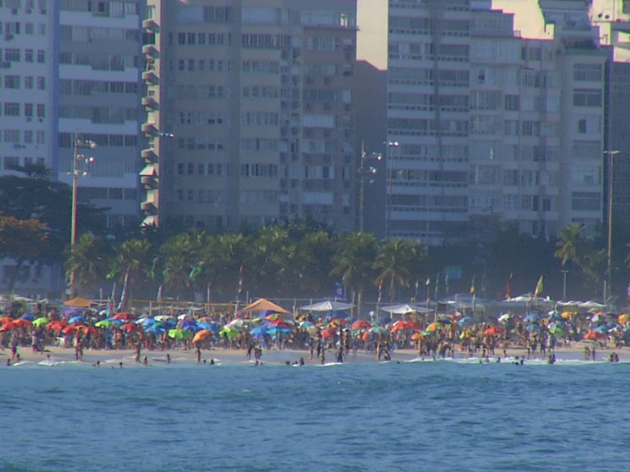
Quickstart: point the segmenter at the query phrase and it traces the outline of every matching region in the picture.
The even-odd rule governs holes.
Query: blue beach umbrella
[[[27,313],[21,316],[21,319],[27,320],[32,322],[34,319],[33,315]]]
[[[527,315],[523,320],[527,322],[535,322],[541,319],[541,317],[539,314],[535,313],[531,313]]]
[[[165,330],[166,331],[164,326],[163,325],[155,324],[153,326],[149,327],[146,331],[147,333],[158,334],[164,334]]]
[[[473,325],[474,324],[474,320],[473,318],[469,316],[465,316],[458,321],[458,324],[463,327],[468,327]]]
[[[80,322],[84,322],[86,321],[84,317],[79,315],[75,316],[74,316],[67,321],[70,323]]]
[[[220,328],[218,324],[206,322],[199,322],[197,325],[199,328],[204,329],[212,330],[214,332],[219,332]]]

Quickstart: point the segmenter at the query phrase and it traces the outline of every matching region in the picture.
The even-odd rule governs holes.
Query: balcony
[[[158,102],[152,97],[143,97],[141,102],[147,111],[154,111],[158,110],[159,106]]]
[[[142,50],[144,55],[151,57],[155,59],[159,57],[161,55],[160,54],[158,50],[155,46],[151,44],[148,44],[143,46]]]
[[[158,135],[159,134],[159,130],[157,128],[154,123],[146,123],[144,124],[143,124],[141,129],[144,134],[149,137],[154,137]]]
[[[142,24],[143,28],[143,29],[154,32],[155,33],[159,32],[159,25],[152,19],[145,19]]]
[[[148,84],[149,85],[156,85],[159,83],[159,79],[155,73],[151,71],[144,71],[142,75],[142,80]]]
[[[141,175],[140,180],[142,187],[146,190],[154,190],[158,188],[158,180],[156,177],[152,176],[142,176]]]
[[[152,164],[156,163],[158,159],[158,155],[154,152],[154,149],[143,149],[141,152],[141,158],[148,164]]]

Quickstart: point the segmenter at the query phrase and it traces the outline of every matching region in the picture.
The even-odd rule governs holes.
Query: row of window
[[[138,147],[138,135],[108,134],[82,133],[82,138],[93,142],[99,147]],[[58,134],[58,145],[62,148],[73,148],[73,133],[62,132]]]
[[[61,41],[80,42],[115,41],[129,41],[138,42],[139,30],[135,29],[110,28],[104,27],[93,27],[79,26],[61,25]]]
[[[180,111],[178,115],[178,123],[181,125],[220,125],[224,124],[225,120],[222,113],[218,112],[202,111]]]
[[[46,113],[45,104],[41,104],[25,103],[23,104],[15,102],[4,102],[0,107],[0,115],[4,114],[4,116],[11,116],[18,117],[22,116],[22,110],[25,117],[34,117],[34,110],[36,110],[37,116],[39,118],[45,117]]]
[[[59,109],[59,117],[73,119],[85,119],[89,120],[93,123],[108,124],[123,124],[127,121],[136,121],[138,118],[138,108],[108,107],[71,106],[61,106]]]
[[[36,51],[36,53],[34,49],[24,49],[24,62],[29,63],[35,62],[35,56],[38,63],[44,64],[46,61],[46,51],[40,49]],[[22,62],[22,50],[18,48],[5,48],[3,56],[4,56],[4,61],[9,62]],[[2,49],[0,49],[0,56],[2,56]]]
[[[249,178],[250,177],[265,177],[274,178],[278,176],[278,166],[274,164],[241,164],[241,171],[240,173],[241,177]]]
[[[21,35],[23,30],[25,35],[35,35],[35,24],[31,22],[24,23],[24,27],[22,30],[22,23],[13,21],[5,22],[4,23],[0,21],[0,34],[11,35]],[[46,36],[46,23],[40,23],[36,25],[39,36]],[[7,39],[13,39],[11,38],[4,38]]]
[[[178,149],[197,150],[220,151],[225,150],[226,144],[225,146],[226,139],[222,138],[208,137],[200,137],[196,138],[178,138]]]
[[[177,163],[177,174],[180,175],[214,176],[228,176],[230,168],[229,164],[215,163]]]
[[[60,10],[69,11],[90,12],[95,16],[115,18],[123,18],[129,15],[137,15],[139,9],[138,2],[130,1],[105,1],[83,0],[60,0],[61,4]]]
[[[205,59],[178,59],[178,71],[203,72],[217,72],[230,71],[230,61],[218,60],[210,59],[206,61]],[[172,70],[172,60],[169,65]]]
[[[139,60],[137,55],[112,54],[100,53],[81,53],[61,52],[59,58],[60,64],[69,65],[81,65],[90,66],[93,70],[114,71],[123,71],[127,68],[139,68]]]
[[[3,170],[11,170],[16,168],[20,166],[20,158],[12,156],[6,156],[2,158],[2,166]],[[22,160],[24,166],[33,165],[31,164],[44,165],[45,163],[45,158],[43,157],[34,158],[30,157],[24,157]]]
[[[137,189],[133,188],[101,188],[80,186],[78,189],[78,199],[81,201],[88,201],[96,199],[111,200],[136,200],[138,197]]]
[[[93,94],[104,93],[116,93],[137,94],[139,91],[139,84],[135,82],[103,81],[93,80],[82,80],[60,79],[60,93],[63,95],[76,95],[89,96]]]
[[[22,76],[18,75],[5,75],[4,77],[0,77],[0,87],[4,86],[5,89],[21,89],[23,84],[23,89],[34,89],[35,82],[36,80],[37,90],[46,90],[46,78],[41,76],[36,78],[32,76],[24,76],[22,81]]]
[[[2,142],[6,143],[19,144],[23,143],[28,144],[33,144],[33,138],[36,144],[46,144],[46,133],[42,130],[35,131],[31,130],[16,130],[6,129],[1,131],[0,132],[0,137]]]

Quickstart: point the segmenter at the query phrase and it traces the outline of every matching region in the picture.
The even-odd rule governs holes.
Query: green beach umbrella
[[[549,327],[549,332],[552,334],[557,335],[561,335],[565,334],[565,333],[564,329],[560,326],[556,325]]]
[[[236,337],[240,334],[240,331],[236,329],[227,327],[224,327],[219,333],[220,336],[227,336],[228,339],[232,339]]]
[[[190,331],[182,329],[179,329],[175,328],[177,329],[172,329],[168,331],[168,334],[170,338],[181,340],[186,339],[192,336],[193,333]]]
[[[38,327],[47,325],[50,321],[51,320],[46,317],[41,317],[36,319],[32,322],[33,326],[34,326]]]
[[[108,328],[114,325],[115,324],[113,321],[109,320],[103,320],[96,323],[95,322],[95,327],[102,328]]]

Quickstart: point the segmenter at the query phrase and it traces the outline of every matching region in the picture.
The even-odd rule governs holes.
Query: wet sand
[[[135,350],[85,350],[82,362],[92,365],[98,361],[102,364],[117,364],[122,361],[124,365],[135,365]],[[53,363],[75,361],[74,348],[47,347],[45,353],[33,353],[30,347],[21,347],[18,351],[22,361],[39,363],[47,360],[47,354]],[[195,350],[174,349],[167,351],[157,351],[141,350],[141,361],[146,355],[149,364],[166,364],[166,354],[171,356],[171,365],[182,364],[193,364],[197,363]],[[307,364],[321,364],[320,359],[316,358],[309,360],[309,352],[305,350],[263,350],[262,363],[279,364],[299,362],[302,357]],[[245,350],[227,350],[219,348],[201,351],[201,360],[208,362],[212,359],[219,363],[249,363],[254,362],[247,359]],[[592,343],[577,342],[568,347],[560,347],[555,350],[556,358],[563,360],[584,360],[584,346],[593,347]],[[617,353],[621,361],[630,361],[630,349],[601,348],[596,346],[596,361],[606,361],[611,352]],[[375,354],[359,350],[356,354],[351,354],[343,361],[347,363],[368,363],[377,361]],[[392,354],[392,361],[406,361],[418,359],[418,352],[412,349],[397,349]],[[511,348],[507,350],[507,357],[528,356],[525,348]],[[0,366],[6,365],[6,359],[11,357],[10,349],[0,350]],[[327,350],[325,363],[335,362],[335,350]],[[465,353],[456,351],[454,355],[454,359],[462,359],[466,357]],[[497,349],[492,357],[503,356],[503,349]],[[538,352],[537,356],[531,355],[529,359],[547,359]],[[430,356],[424,359],[431,360]]]

